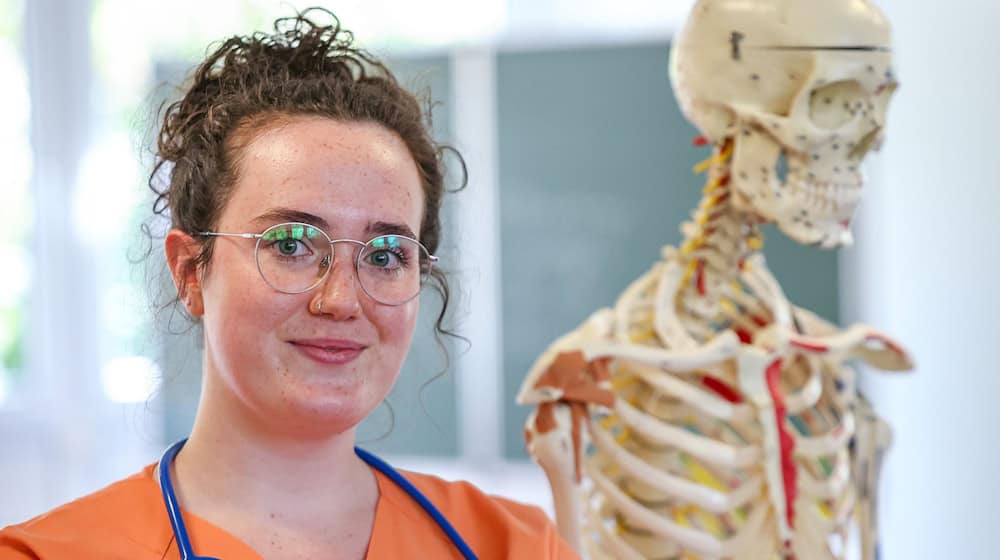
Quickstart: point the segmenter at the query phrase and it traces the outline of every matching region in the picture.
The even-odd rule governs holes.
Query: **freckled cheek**
[[[296,297],[275,293],[261,282],[255,282],[253,278],[234,278],[221,279],[217,286],[222,289],[206,295],[206,309],[205,326],[220,348],[225,348],[229,359],[242,362],[248,359],[258,360],[253,355],[272,355],[281,333],[281,327],[287,317],[294,313],[294,305],[305,305]]]
[[[384,351],[396,357],[401,362],[408,353],[418,314],[419,306],[416,300],[403,306],[395,307],[384,307],[378,310],[374,318],[380,335],[380,342],[384,347]]]

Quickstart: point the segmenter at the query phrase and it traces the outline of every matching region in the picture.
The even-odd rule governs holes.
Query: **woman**
[[[540,510],[485,495],[470,485],[412,473],[400,474],[354,447],[355,428],[389,393],[409,348],[424,280],[431,280],[448,295],[444,277],[432,264],[440,233],[439,213],[444,183],[440,151],[429,136],[418,103],[379,62],[352,46],[352,36],[336,24],[324,27],[301,15],[276,22],[275,33],[230,38],[202,63],[183,99],[168,108],[158,142],[158,163],[150,179],[158,196],[157,213],[169,210],[173,228],[165,238],[165,251],[181,305],[204,326],[203,391],[192,434],[140,473],[34,519],[0,531],[0,559],[45,558],[103,559],[246,558],[574,558]],[[157,190],[158,171],[169,171],[169,185]]]

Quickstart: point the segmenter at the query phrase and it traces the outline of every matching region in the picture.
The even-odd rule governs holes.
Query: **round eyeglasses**
[[[402,305],[418,295],[437,258],[429,253],[421,243],[407,236],[395,235],[381,235],[366,242],[350,239],[333,239],[321,229],[305,223],[291,222],[271,226],[262,233],[240,233],[198,232],[203,236],[237,237],[256,240],[255,259],[259,272],[266,283],[279,292],[293,294],[306,292],[321,284],[332,268],[334,260],[334,244],[343,242],[360,246],[355,261],[357,279],[363,291],[376,302],[391,306]]]

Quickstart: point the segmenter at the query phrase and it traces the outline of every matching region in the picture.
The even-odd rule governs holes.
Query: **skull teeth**
[[[849,218],[860,197],[862,189],[862,184],[860,180],[852,181],[837,181],[806,179],[790,175],[786,184],[792,204],[796,207],[805,209],[812,214],[818,214],[837,213],[839,218]]]

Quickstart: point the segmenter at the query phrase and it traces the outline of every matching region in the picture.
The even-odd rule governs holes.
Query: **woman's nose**
[[[312,309],[319,309],[321,314],[329,315],[336,319],[343,320],[358,316],[361,311],[360,296],[360,288],[356,275],[354,263],[348,250],[342,250],[340,255],[333,255],[331,268],[317,291],[317,295],[320,299],[319,305],[313,305]]]

